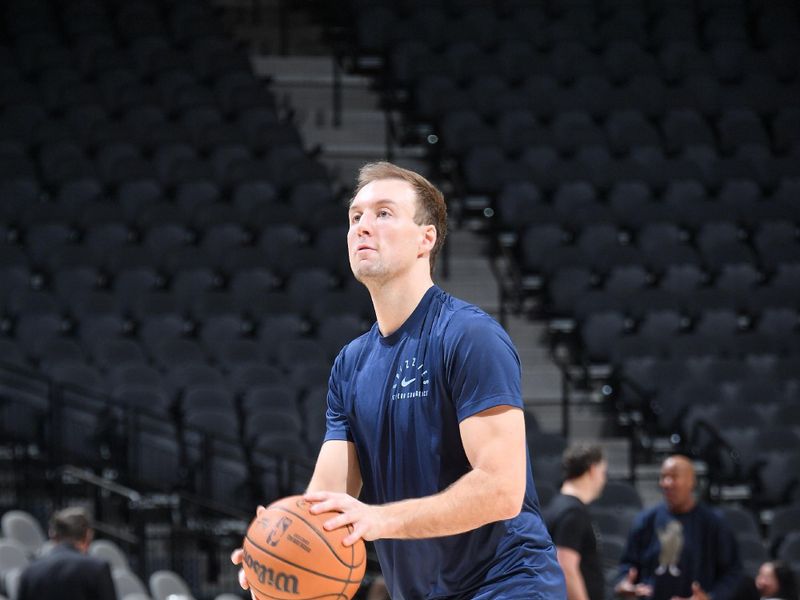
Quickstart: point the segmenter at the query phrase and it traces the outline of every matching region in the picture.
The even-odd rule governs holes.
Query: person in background
[[[721,515],[695,498],[696,477],[692,462],[685,456],[672,455],[662,463],[659,484],[665,501],[639,514],[633,526],[620,562],[620,578],[614,590],[618,596],[651,598],[655,600],[689,599],[694,600],[732,600],[740,587],[743,573],[735,537]]]
[[[779,560],[765,562],[762,564],[755,579],[755,584],[760,600],[798,600],[798,590],[795,576],[789,565],[784,562]]]
[[[386,585],[386,583],[383,577],[379,575],[374,579],[370,585],[367,593],[366,600],[391,600]]]
[[[601,446],[581,444],[569,447],[564,453],[562,463],[564,474],[564,481],[559,494],[553,498],[544,513],[544,518],[557,549],[558,560],[564,573],[567,587],[567,600],[603,600],[605,587],[603,571],[598,546],[598,542],[587,505],[599,497],[606,483],[607,465]]]
[[[108,562],[86,555],[94,534],[88,513],[81,507],[71,507],[56,512],[51,518],[49,534],[55,545],[48,553],[28,566],[22,574],[16,600],[116,600],[116,593]]]

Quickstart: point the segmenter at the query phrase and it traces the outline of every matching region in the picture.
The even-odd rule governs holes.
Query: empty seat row
[[[114,144],[132,145],[137,153],[141,151],[152,153],[162,144],[189,144],[207,154],[218,146],[229,144],[244,144],[249,152],[262,154],[273,145],[299,144],[298,132],[277,115],[269,106],[259,105],[238,111],[230,120],[213,107],[189,107],[176,116],[170,115],[158,106],[145,103],[134,104],[120,114],[111,114],[95,97],[61,107],[63,114],[52,116],[36,97],[9,106],[0,112],[0,137],[4,142],[4,146],[22,154],[50,144],[69,141],[87,151],[101,155],[115,150]]]
[[[544,289],[543,308],[549,318],[571,318],[581,320],[594,313],[616,310],[635,318],[645,318],[650,312],[663,315],[660,321],[668,322],[677,329],[684,328],[686,319],[683,315],[695,315],[708,310],[724,310],[742,315],[739,319],[749,324],[753,321],[766,332],[788,334],[796,323],[796,308],[800,295],[800,286],[797,282],[797,264],[780,266],[769,280],[750,265],[733,264],[725,266],[713,281],[700,269],[692,265],[675,264],[654,275],[638,265],[612,267],[604,279],[583,267],[566,267],[557,271]],[[654,341],[658,336],[658,331],[653,334]]]
[[[635,356],[671,357],[716,355],[728,357],[739,357],[747,354],[770,353],[790,355],[800,354],[800,333],[797,329],[796,316],[789,311],[773,311],[789,317],[787,325],[795,327],[787,330],[773,330],[768,322],[762,330],[758,325],[751,329],[742,325],[742,318],[731,310],[714,308],[700,313],[692,330],[680,326],[685,320],[677,313],[669,313],[676,318],[676,322],[654,329],[653,335],[646,330],[640,333],[635,328],[632,320],[617,310],[601,310],[591,313],[581,325],[578,332],[581,343],[581,357],[589,363],[617,363]]]
[[[530,82],[546,81],[557,95],[568,97],[572,88],[585,88],[590,81],[598,83],[600,94],[621,101],[618,94],[627,88],[634,90],[647,86],[654,91],[664,91],[675,97],[660,99],[662,107],[686,98],[687,90],[702,84],[719,95],[722,90],[732,93],[732,98],[719,97],[707,100],[733,105],[749,95],[761,101],[765,108],[772,110],[780,106],[756,90],[758,82],[779,90],[786,88],[785,98],[790,99],[788,92],[798,79],[798,65],[786,61],[781,52],[796,51],[796,47],[783,47],[770,53],[758,53],[744,46],[735,44],[720,46],[708,54],[691,44],[677,44],[669,46],[658,56],[647,52],[632,42],[616,42],[600,57],[578,43],[565,43],[549,53],[538,52],[523,42],[505,44],[493,52],[484,51],[473,42],[456,43],[438,53],[423,42],[415,41],[398,45],[392,50],[391,64],[397,83],[419,87],[427,80],[444,76],[458,85],[470,87],[487,78],[494,78],[513,88],[530,86]]]
[[[566,232],[580,233],[584,228],[600,223],[611,223],[637,237],[643,231],[661,228],[673,229],[679,234],[677,238],[686,237],[712,223],[722,221],[735,222],[741,229],[743,237],[751,234],[761,248],[780,241],[791,241],[794,237],[795,224],[800,216],[793,199],[797,195],[798,178],[784,178],[769,192],[764,192],[756,180],[742,177],[725,181],[714,193],[697,180],[684,179],[667,182],[660,194],[642,181],[617,181],[604,193],[585,180],[565,181],[548,190],[530,181],[510,182],[503,185],[493,203],[493,223],[496,233],[507,238],[510,233],[519,232],[529,226],[557,225]]]
[[[61,186],[70,181],[95,179],[106,185],[116,185],[130,179],[153,178],[168,186],[195,181],[212,180],[223,186],[249,181],[267,180],[273,182],[275,186],[284,189],[298,183],[316,179],[327,180],[326,170],[308,157],[298,144],[283,144],[275,139],[273,145],[265,155],[255,156],[243,144],[231,143],[216,148],[209,158],[200,157],[189,144],[178,143],[161,146],[151,161],[143,157],[132,144],[115,143],[93,158],[84,153],[80,147],[70,142],[62,142],[45,146],[36,164],[23,155],[9,156],[4,165],[3,179],[39,175],[46,185]]]
[[[178,116],[185,110],[203,107],[219,111],[224,115],[235,116],[238,112],[256,107],[274,107],[275,100],[263,82],[257,81],[253,75],[244,71],[219,76],[214,84],[207,85],[194,78],[191,72],[184,70],[165,71],[154,83],[142,82],[134,71],[119,68],[103,72],[97,82],[83,80],[79,72],[65,67],[57,67],[44,72],[38,85],[6,76],[0,99],[0,108],[30,103],[42,103],[49,111],[58,112],[68,107],[95,102],[111,113],[121,113],[140,105],[153,105],[160,108],[168,114]]]
[[[708,121],[695,111],[684,109],[670,111],[663,119],[651,120],[638,110],[609,111],[599,122],[586,110],[571,110],[562,103],[550,123],[543,123],[524,103],[506,107],[491,115],[495,122],[489,122],[473,109],[450,111],[440,120],[443,149],[461,159],[474,146],[498,146],[509,156],[519,155],[529,147],[550,146],[566,157],[587,146],[606,148],[609,154],[620,156],[629,153],[634,147],[658,146],[671,156],[693,146],[717,147],[722,155],[729,156],[745,145],[764,147],[770,157],[778,157],[800,142],[800,107],[782,109],[772,122],[770,134],[757,113],[750,109],[733,109],[723,112],[718,119]],[[496,94],[481,92],[481,97],[502,103],[504,98]]]
[[[797,178],[800,145],[795,145],[788,155],[773,155],[767,147],[749,144],[739,147],[733,155],[723,155],[713,146],[689,146],[677,155],[669,155],[659,146],[632,146],[628,155],[616,157],[603,145],[592,144],[577,148],[574,156],[564,159],[554,147],[545,145],[528,146],[518,155],[507,155],[499,145],[475,145],[466,152],[459,168],[460,180],[471,195],[493,197],[508,183],[531,182],[545,190],[552,190],[566,182],[585,181],[602,192],[621,182],[639,180],[652,189],[662,190],[672,182],[684,180],[696,180],[709,189],[718,189],[729,180],[748,179],[765,188],[774,188],[784,178]]]
[[[355,33],[362,52],[381,53],[410,40],[424,42],[437,49],[448,43],[473,42],[486,49],[508,42],[526,42],[539,49],[558,48],[559,44],[579,43],[593,50],[601,50],[622,40],[646,47],[660,48],[679,41],[695,44],[742,43],[752,47],[794,41],[798,30],[796,12],[789,11],[787,23],[771,14],[756,16],[756,35],[752,36],[743,25],[748,17],[746,10],[707,15],[701,22],[694,12],[677,9],[653,18],[651,26],[647,27],[647,19],[633,8],[629,13],[608,17],[595,13],[595,4],[585,3],[580,9],[565,15],[547,15],[539,6],[519,5],[510,14],[499,12],[491,5],[464,7],[457,16],[449,15],[445,9],[434,6],[414,7],[406,14],[398,14],[395,6],[380,6],[360,10],[355,16]],[[434,35],[445,30],[447,35]]]
[[[739,235],[739,229],[730,222],[710,221],[700,229],[695,239],[682,236],[680,228],[664,223],[657,223],[644,227],[632,237],[626,230],[610,225],[587,226],[575,238],[556,225],[531,225],[521,232],[519,246],[519,265],[522,273],[542,273],[549,275],[567,267],[588,269],[600,273],[606,273],[614,267],[639,266],[656,273],[662,272],[666,267],[676,265],[693,265],[711,272],[718,272],[732,265],[749,265],[768,276],[781,265],[800,262],[800,244],[796,238],[777,239],[757,237],[753,243]],[[791,277],[793,272],[787,271],[787,277]]]
[[[797,381],[797,370],[800,360],[797,354],[784,356],[764,351],[737,356],[723,357],[712,354],[663,357],[648,355],[630,356],[621,361],[613,378],[614,395],[624,408],[632,408],[651,414],[661,431],[668,432],[679,428],[686,404],[680,399],[710,393],[710,397],[718,397],[749,403],[768,420],[774,417],[778,410],[785,405],[787,411],[796,411]],[[683,382],[677,387],[675,381]]]
[[[116,236],[126,231],[125,227],[97,228],[110,236],[106,237],[88,235],[86,240],[75,241],[70,238],[73,230],[68,226],[51,223],[31,230],[44,236],[36,240],[32,235],[23,246],[15,244],[0,244],[2,263],[13,277],[11,284],[23,283],[27,272],[42,270],[55,280],[60,270],[76,268],[102,269],[111,274],[126,270],[150,271],[148,284],[148,272],[138,277],[142,282],[140,289],[165,287],[158,282],[165,277],[169,282],[182,271],[210,271],[212,276],[201,275],[191,276],[208,291],[221,287],[219,281],[233,280],[241,271],[252,270],[258,281],[241,285],[258,285],[266,291],[274,291],[284,281],[302,276],[295,271],[303,271],[309,280],[315,280],[316,287],[333,287],[346,278],[347,258],[345,244],[345,230],[341,227],[329,227],[310,240],[296,226],[266,228],[260,240],[250,240],[248,232],[235,225],[210,229],[208,237],[198,244],[194,244],[194,234],[186,235],[187,229],[175,223],[168,225],[156,225],[141,243],[127,243]],[[78,279],[86,279],[80,273]],[[199,283],[205,277],[206,283]]]
[[[4,238],[14,243],[25,237],[30,226],[59,224],[70,229],[73,241],[111,237],[111,243],[125,233],[131,243],[140,242],[148,230],[159,225],[180,227],[191,230],[187,242],[199,241],[207,230],[221,226],[231,225],[245,230],[247,240],[255,240],[262,230],[300,229],[298,236],[302,239],[339,223],[345,223],[346,211],[324,179],[320,179],[316,166],[299,181],[283,192],[260,173],[252,180],[239,183],[227,188],[205,177],[181,183],[174,187],[165,187],[154,179],[132,175],[118,186],[107,188],[98,179],[84,178],[66,182],[51,192],[30,176],[0,182],[0,222],[4,227]]]
[[[120,344],[113,348],[119,361],[123,356],[140,363],[139,355],[170,364],[182,361],[214,359],[227,365],[258,360],[277,361],[286,366],[319,356],[331,360],[344,344],[365,330],[365,319],[351,308],[338,313],[331,311],[317,321],[320,325],[309,335],[304,335],[306,325],[299,312],[280,313],[266,310],[257,321],[232,313],[209,316],[205,320],[191,321],[179,313],[160,313],[144,314],[138,321],[111,313],[103,315],[88,315],[78,320],[67,319],[60,313],[40,312],[24,315],[12,323],[4,321],[4,335],[1,339],[17,343],[18,351],[7,343],[5,361],[77,361],[89,356],[102,361],[101,353],[111,351],[109,344],[114,340],[131,340],[142,345],[138,348]],[[279,340],[281,344],[280,349],[272,346]]]
[[[89,81],[102,78],[104,73],[120,68],[131,69],[142,79],[154,77],[166,71],[181,70],[191,74],[199,80],[214,83],[232,72],[249,73],[246,56],[226,39],[213,31],[185,44],[176,45],[165,33],[150,33],[131,40],[121,40],[115,35],[112,26],[84,33],[80,37],[63,39],[57,31],[39,32],[19,36],[12,45],[2,48],[3,66],[8,67],[5,77],[9,80],[41,79],[41,74],[50,70],[63,69],[77,72],[83,78]]]

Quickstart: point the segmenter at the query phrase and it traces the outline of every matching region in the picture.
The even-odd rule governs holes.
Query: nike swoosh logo
[[[401,387],[406,387],[414,381],[415,381],[416,378],[413,378],[409,380],[406,380],[404,377],[403,380],[401,382]]]

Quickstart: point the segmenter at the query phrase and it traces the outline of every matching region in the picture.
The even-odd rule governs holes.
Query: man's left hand
[[[336,512],[341,513],[324,522],[324,527],[328,532],[351,524],[354,530],[342,540],[345,546],[350,546],[360,539],[370,541],[381,538],[381,525],[385,523],[385,519],[381,519],[380,512],[380,507],[365,504],[345,493],[319,491],[306,493],[303,498],[312,505],[308,508],[312,514],[318,514],[326,512]]]
[[[692,582],[692,595],[688,598],[676,597],[678,596],[673,597],[672,600],[710,600],[709,596],[702,588],[698,582]]]

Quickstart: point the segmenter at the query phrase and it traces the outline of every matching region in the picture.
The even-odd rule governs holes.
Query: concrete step
[[[608,420],[605,415],[597,413],[592,407],[582,406],[571,406],[569,412],[569,430],[568,439],[570,443],[580,442],[605,444],[607,440],[619,440],[612,443],[616,444],[613,455],[615,463],[619,463],[617,468],[627,470],[629,452],[627,438],[616,438],[608,434]],[[559,399],[552,399],[552,401],[545,403],[526,401],[526,409],[535,415],[540,427],[543,431],[563,432],[563,408]]]
[[[387,159],[386,116],[380,106],[379,96],[372,90],[370,78],[341,73],[341,127],[334,126],[334,66],[331,57],[257,55],[250,58],[256,73],[271,78],[273,90],[280,102],[293,109],[307,149],[317,148],[321,150],[320,159],[344,186],[352,186],[358,171],[365,162]],[[425,148],[411,146],[392,149],[392,160],[400,165],[417,171],[425,175],[429,174]]]
[[[237,0],[211,0],[212,4],[223,9],[222,20],[233,38],[249,45],[254,51],[264,54],[280,54],[278,53],[325,56],[331,54],[331,48],[324,40],[324,28],[315,22],[309,13],[300,8],[299,10],[291,3],[279,2],[275,0],[261,0],[257,2]]]
[[[288,56],[269,54],[256,54],[251,57],[251,63],[257,75],[270,76],[275,83],[294,82],[305,82],[311,84],[326,83],[330,85],[333,81],[334,63],[332,57],[292,55]],[[369,79],[362,76],[341,73],[342,82],[351,85],[356,81],[363,87],[369,87]]]
[[[636,466],[636,486],[643,501],[646,506],[651,506],[659,502],[663,499],[658,483],[660,476],[660,463],[643,463]]]
[[[297,124],[307,143],[321,145],[325,147],[352,144],[385,146],[387,137],[386,118],[384,111],[376,110],[348,110],[342,111],[340,124],[336,126],[333,111],[328,109],[320,109],[316,111],[306,113]]]
[[[542,363],[551,363],[551,358],[550,353],[548,349],[538,345],[534,345],[535,342],[530,342],[517,347],[521,362],[525,364]]]
[[[577,441],[592,442],[596,442],[602,438],[607,438],[610,433],[610,421],[608,416],[602,408],[596,405],[590,404],[584,402],[578,403],[573,402],[570,406],[570,440]]]
[[[522,389],[523,397],[532,402],[542,401],[547,402],[561,399],[561,374],[555,365],[541,364],[533,364],[531,365],[522,363]]]
[[[449,257],[449,274],[448,279],[439,279],[439,285],[454,296],[478,306],[490,314],[497,315],[499,308],[498,295],[494,276],[489,267],[488,262],[484,259],[470,256],[464,257],[459,254]]]
[[[301,115],[312,113],[320,109],[332,110],[334,105],[334,64],[331,57],[255,55],[250,57],[252,66],[257,75],[271,78],[273,91],[279,99],[288,103]],[[371,79],[357,75],[341,74],[339,79],[341,87],[341,106],[343,110],[379,110],[379,99],[371,89]]]
[[[317,85],[301,83],[275,83],[272,87],[273,92],[281,103],[285,103],[292,106],[295,110],[300,115],[323,108],[330,109],[334,106],[333,89],[330,85]],[[358,87],[342,87],[341,92],[341,106],[347,110],[379,109],[379,99],[369,90]]]
[[[630,446],[628,438],[614,437],[599,438],[583,440],[592,443],[596,443],[601,445],[608,463],[608,477],[611,479],[629,479],[631,474],[630,471]]]
[[[441,256],[438,265],[441,274],[446,259],[449,271],[447,280],[440,274],[436,282],[444,289],[455,296],[478,306],[491,315],[497,315],[499,306],[496,281],[486,256],[487,239],[470,231],[454,229],[448,232],[447,245],[447,257]]]
[[[319,158],[326,166],[331,174],[339,180],[344,186],[351,187],[355,182],[359,169],[367,162],[386,159],[385,148],[379,152],[376,146],[374,154],[360,154],[356,156],[342,156],[324,152]],[[424,175],[428,175],[429,168],[426,161],[412,157],[405,157],[401,155],[393,157],[392,161],[400,166],[411,169]]]

